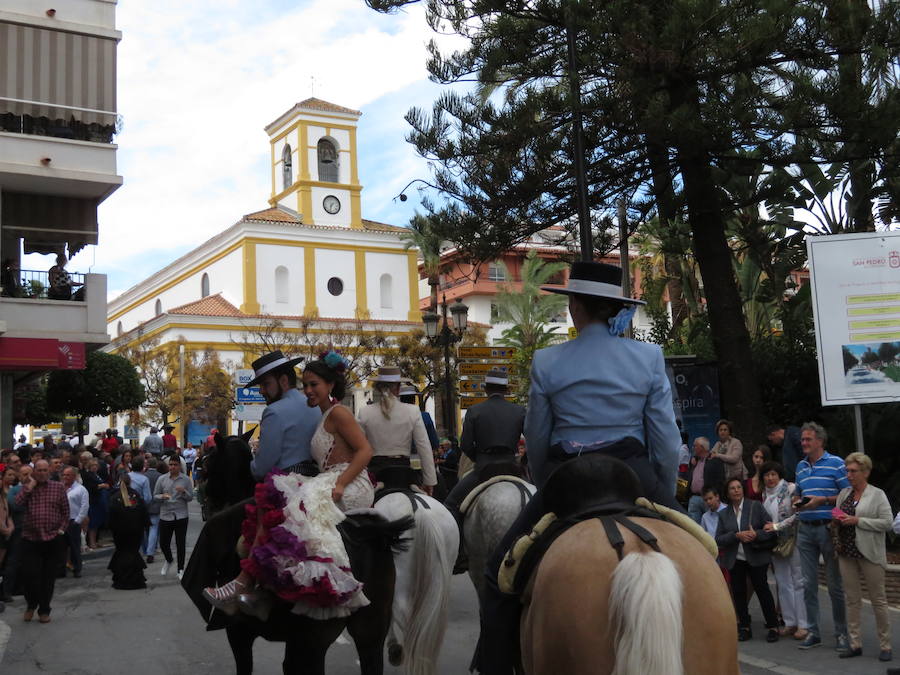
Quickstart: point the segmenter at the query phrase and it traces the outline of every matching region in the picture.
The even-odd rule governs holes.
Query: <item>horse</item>
[[[202,589],[232,580],[240,571],[236,549],[247,504],[255,485],[250,469],[249,433],[243,436],[217,437],[207,477],[208,494],[214,495],[216,512],[204,524],[181,583],[206,621],[209,630],[224,628],[235,659],[237,675],[251,674],[253,667],[252,645],[257,637],[285,643],[284,673],[324,675],[325,653],[345,627],[355,642],[363,675],[381,675],[383,671],[383,649],[391,621],[395,581],[394,552],[403,548],[402,534],[414,525],[411,518],[385,519],[374,514],[353,516],[340,525],[355,577],[361,582],[370,605],[357,610],[348,617],[321,621],[292,614],[288,603],[276,603],[267,621],[242,614],[231,617],[213,609],[202,595]]]
[[[510,527],[536,491],[535,486],[514,475],[499,475],[476,488],[463,502],[461,509],[464,515],[463,524],[463,538],[469,561],[468,573],[481,603],[483,598],[484,580],[484,569],[488,559]]]
[[[255,482],[249,467],[252,460],[252,454],[248,442],[253,433],[254,429],[239,436],[234,435],[226,437],[218,433],[214,436],[215,445],[208,449],[204,465],[204,480],[203,485],[205,513],[207,518],[229,507],[253,496]]]
[[[637,477],[623,462],[600,455],[591,455],[587,463],[572,461],[562,465],[548,480],[543,494],[546,511],[569,517],[563,520],[576,522],[569,529],[560,528],[524,586],[520,624],[520,647],[525,674],[563,672],[572,675],[684,675],[738,675],[736,619],[729,591],[713,556],[700,540],[672,523],[652,517],[653,513],[637,511],[626,519],[601,517],[618,503],[628,508],[642,492]],[[577,512],[588,517],[579,521]]]
[[[390,491],[382,497],[376,497],[375,510],[391,521],[412,517],[416,525],[404,535],[401,548],[395,552],[396,583],[393,602],[393,616],[388,637],[388,655],[390,663],[395,666],[403,666],[407,675],[434,675],[447,624],[451,578],[459,541],[458,527],[451,513],[439,502],[431,497],[405,488]]]

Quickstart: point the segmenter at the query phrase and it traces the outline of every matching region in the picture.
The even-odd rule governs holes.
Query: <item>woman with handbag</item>
[[[752,638],[751,623],[748,607],[747,580],[749,579],[757,595],[764,615],[768,642],[776,642],[779,638],[777,617],[774,601],[767,582],[767,570],[772,558],[771,548],[776,542],[776,533],[765,531],[766,514],[762,504],[758,501],[745,499],[742,479],[735,477],[726,481],[726,492],[729,502],[729,507],[719,512],[719,523],[715,539],[720,549],[720,564],[730,570],[732,595],[738,620],[738,641],[745,641]]]
[[[835,548],[843,582],[846,604],[849,648],[840,654],[841,659],[862,655],[860,620],[862,590],[860,580],[864,578],[875,616],[880,648],[879,661],[892,660],[890,622],[886,597],[885,574],[887,564],[884,534],[892,528],[892,511],[885,492],[867,482],[872,466],[871,457],[856,451],[844,459],[850,486],[839,492],[832,514],[836,540]]]
[[[804,599],[804,581],[801,568],[799,551],[796,546],[797,518],[792,505],[796,489],[795,484],[787,482],[784,478],[784,469],[779,463],[770,461],[763,464],[759,469],[765,488],[763,505],[771,521],[765,524],[765,532],[778,532],[778,543],[773,550],[772,560],[781,610],[785,625],[779,632],[782,636],[792,635],[796,640],[804,640],[808,634],[808,624]]]

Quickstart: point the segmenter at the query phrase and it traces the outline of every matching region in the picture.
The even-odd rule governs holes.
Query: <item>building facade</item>
[[[362,188],[357,174],[356,125],[361,113],[314,98],[297,104],[265,128],[269,136],[272,186],[267,208],[243,216],[236,223],[112,300],[107,307],[107,329],[114,339],[107,349],[115,351],[150,339],[162,343],[181,340],[189,350],[216,349],[221,359],[235,368],[246,367],[251,359],[253,338],[276,321],[280,330],[320,336],[324,344],[334,333],[395,337],[421,325],[416,249],[408,250],[401,236],[405,229],[363,218],[359,199]],[[91,431],[110,425],[108,420],[94,420]]]
[[[116,97],[116,49],[122,34],[115,27],[115,0],[61,0],[52,5],[25,0],[1,0],[0,5],[0,257],[3,269],[0,301],[0,448],[10,444],[19,393],[42,374],[60,368],[84,368],[86,351],[108,343],[106,327],[106,276],[99,274],[70,274],[68,279],[47,269],[35,270],[22,269],[23,254],[71,255],[98,241],[97,206],[123,183],[116,166],[117,146],[112,142],[117,126]]]
[[[521,272],[527,255],[533,250],[545,262],[571,262],[574,257],[572,245],[564,228],[552,228],[535,233],[523,242],[502,253],[494,261],[474,262],[465,259],[455,247],[448,247],[442,251],[437,300],[451,303],[459,299],[469,307],[469,320],[490,326],[487,340],[494,345],[512,324],[500,321],[498,293],[504,289],[521,290],[522,284]],[[551,324],[561,336],[566,336],[573,325],[567,310],[552,319]],[[420,309],[427,312],[430,302],[430,289],[424,269],[420,267]],[[648,331],[653,323],[640,306],[631,324],[638,331]],[[641,279],[639,266],[630,265],[633,296],[640,298]],[[568,278],[568,268],[551,280],[551,285],[566,285]],[[620,264],[619,257],[606,257],[601,261],[616,265]]]

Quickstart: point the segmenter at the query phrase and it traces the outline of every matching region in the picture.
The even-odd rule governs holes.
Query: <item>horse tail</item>
[[[682,645],[683,637],[682,581],[676,566],[669,558],[658,552],[632,552],[625,556],[613,573],[609,604],[610,625],[615,631],[615,664],[612,675],[683,675]]]
[[[415,512],[415,538],[412,564],[414,584],[410,606],[410,613],[404,643],[406,673],[410,675],[430,675],[436,672],[436,658],[442,644],[447,625],[450,584],[455,553],[450,551],[435,509],[421,509]]]

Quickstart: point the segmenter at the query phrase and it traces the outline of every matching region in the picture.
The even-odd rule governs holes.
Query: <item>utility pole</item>
[[[626,207],[624,198],[619,198],[617,206],[619,237],[620,263],[622,270],[622,292],[624,297],[631,297],[631,287],[630,264],[628,241],[628,228]],[[632,337],[633,330],[630,324],[625,332],[625,336],[629,338]]]
[[[566,7],[566,31],[570,96],[572,111],[573,158],[577,192],[577,202],[579,225],[580,256],[582,261],[593,261],[593,239],[591,226],[586,173],[583,122],[581,105],[580,79],[576,57],[576,44],[577,30],[572,6],[578,0],[569,0]]]

